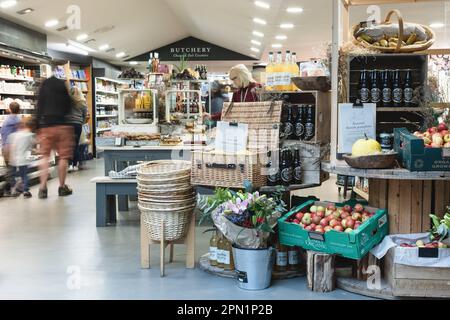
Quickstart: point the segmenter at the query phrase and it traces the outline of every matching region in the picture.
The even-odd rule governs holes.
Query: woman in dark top
[[[224,103],[228,102],[230,101],[228,96],[224,94],[222,90],[222,86],[218,81],[214,81],[211,85],[211,106],[210,110],[211,116],[211,120],[216,122],[221,120],[222,111]],[[209,99],[207,99],[207,110],[209,110]]]

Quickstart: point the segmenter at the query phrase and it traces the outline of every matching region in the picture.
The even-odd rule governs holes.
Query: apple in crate
[[[340,232],[344,232],[344,228],[341,226],[335,226],[333,229],[336,231]]]
[[[324,228],[328,226],[329,226],[329,220],[325,218],[320,221],[320,225]]]
[[[295,224],[300,224],[301,223],[300,220],[295,219],[293,222]]]
[[[359,228],[360,228],[363,223],[359,221],[358,221],[356,222],[355,223],[355,227],[354,228],[355,230]]]
[[[310,208],[310,212],[312,213],[316,213],[317,211],[318,206],[317,208],[317,206],[313,206]]]
[[[361,213],[364,211],[364,207],[360,204],[356,204],[358,205],[355,205],[354,210],[354,212]]]
[[[321,218],[321,219],[325,218],[325,212],[319,211],[316,213],[316,216]]]
[[[317,214],[313,219],[312,217],[312,223],[316,225],[320,225],[321,221],[322,221],[321,216],[320,218]]]
[[[344,211],[350,214],[353,210],[353,209],[350,205],[346,205],[345,207],[344,205],[343,211]]]
[[[312,219],[310,214],[306,213],[308,214],[305,214],[302,220],[302,223],[306,225],[310,225],[312,222],[312,220],[310,219]]]
[[[339,219],[341,215],[342,212],[343,214],[343,211],[341,210],[337,210],[339,211],[335,211],[332,215],[333,218],[335,219]]]
[[[330,226],[326,226],[324,229],[325,232],[329,232],[333,230],[335,230]]]
[[[332,219],[329,224],[332,228],[335,228],[337,226],[341,226],[341,223],[336,219]]]
[[[441,147],[444,143],[444,141],[442,137],[439,133],[435,134],[434,134],[432,138],[432,146],[435,147],[439,146]]]
[[[354,230],[350,228],[347,228],[345,231],[345,233],[352,233]]]
[[[317,213],[321,212],[325,214],[326,210],[324,207],[320,206],[318,206],[317,209]]]
[[[304,213],[300,213],[302,212],[298,213],[297,213],[295,217],[297,220],[302,221],[303,217],[304,217]]]
[[[354,220],[350,217],[346,219],[346,224],[347,228],[354,229],[355,225],[355,220]]]
[[[444,131],[448,130],[448,126],[444,123],[440,123],[438,127],[437,126],[437,131],[441,133],[443,131]]]
[[[449,143],[450,141],[450,135],[448,132],[447,134],[443,136],[444,141],[445,143]]]
[[[357,221],[361,221],[362,219],[362,214],[358,212],[354,212],[351,217],[353,220]]]
[[[313,228],[310,226],[308,226],[304,229],[309,232],[313,231]]]
[[[340,217],[341,219],[345,219],[349,217],[350,217],[351,214],[348,212],[343,212]]]

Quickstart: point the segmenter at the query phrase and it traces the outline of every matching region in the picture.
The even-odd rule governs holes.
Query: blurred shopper
[[[67,123],[67,116],[71,113],[72,105],[72,100],[64,82],[54,77],[52,77],[44,81],[40,90],[37,111],[37,120],[39,128],[38,135],[38,139],[41,153],[44,157],[41,164],[41,168],[39,199],[46,199],[48,195],[47,185],[50,154],[54,149],[57,153],[59,162],[58,166],[59,182],[60,184],[58,192],[59,196],[70,196],[73,192],[66,184],[66,179],[68,162],[72,157],[74,145],[74,130],[72,126]]]
[[[74,87],[70,89],[70,95],[73,101],[71,111],[67,117],[67,123],[71,125],[74,129],[74,143],[73,156],[69,163],[69,172],[76,171],[78,170],[78,166],[81,159],[81,156],[79,148],[83,125],[84,125],[87,119],[88,113],[87,103],[83,93],[78,87]]]
[[[211,85],[211,105],[209,109],[209,98],[206,99],[207,110],[210,110],[211,115],[210,119],[215,122],[212,126],[216,126],[216,122],[221,120],[222,112],[224,104],[225,103],[230,101],[229,97],[224,93],[223,88],[219,81],[214,81]]]
[[[245,65],[241,64],[234,67],[230,70],[229,76],[234,85],[238,90],[238,91],[233,94],[232,102],[237,103],[258,102],[259,100],[257,90],[263,87],[255,81],[251,73]]]
[[[11,196],[11,191],[15,184],[14,168],[10,165],[9,160],[9,150],[8,139],[10,135],[16,132],[21,121],[19,116],[20,110],[20,105],[16,102],[12,102],[9,106],[9,114],[6,118],[1,128],[2,148],[2,154],[5,161],[6,166],[7,170],[6,177],[6,185],[4,191],[5,196]]]
[[[22,192],[25,199],[33,197],[29,191],[28,172],[28,167],[30,163],[30,158],[34,144],[35,144],[33,130],[33,119],[28,119],[25,121],[20,123],[18,131],[10,135],[8,139],[10,164],[14,167],[14,171],[17,177],[21,179],[22,185],[21,189],[18,182],[14,187],[13,196],[19,196]]]

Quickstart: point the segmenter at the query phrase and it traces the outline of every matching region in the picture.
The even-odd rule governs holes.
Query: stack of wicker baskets
[[[144,218],[144,224],[148,231],[150,239],[154,241],[174,241],[182,239],[185,237],[193,213],[196,206],[196,194],[190,182],[191,176],[191,163],[183,161],[156,161],[142,165],[138,170],[138,192],[139,208]],[[164,238],[163,240],[161,227],[164,223]]]

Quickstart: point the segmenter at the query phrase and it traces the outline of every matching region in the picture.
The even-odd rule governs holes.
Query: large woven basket
[[[422,51],[429,49],[436,41],[436,36],[433,30],[429,27],[425,25],[421,25],[425,30],[427,34],[427,39],[426,43],[410,45],[405,46],[401,43],[403,42],[398,40],[397,47],[391,47],[375,46],[364,41],[361,42],[356,39],[356,34],[359,29],[359,25],[355,25],[352,29],[353,40],[355,44],[371,49],[377,50],[386,53],[410,53]],[[399,10],[391,10],[388,14],[383,24],[388,25],[392,24],[390,21],[393,14],[396,14],[398,18],[399,30],[399,40],[404,39],[404,22],[403,17]]]
[[[161,227],[164,221],[164,239],[167,241],[175,241],[184,238],[187,233],[188,228],[195,206],[188,207],[180,210],[150,210],[139,205],[139,209],[144,217],[144,223],[150,239],[154,241],[161,241],[163,237],[161,233]]]
[[[228,155],[212,152],[203,151],[193,152],[192,173],[192,185],[234,188],[244,188],[247,181],[251,183],[255,189],[267,185],[267,154],[248,151],[246,154],[240,154]]]
[[[161,241],[164,236],[164,240],[169,241],[174,241],[182,239],[186,235],[189,224],[196,205],[196,196],[195,191],[190,183],[191,167],[191,162],[181,161],[154,161],[142,165],[138,170],[138,198],[139,202],[138,206],[140,211],[143,216],[144,223],[150,239],[154,241]],[[164,235],[161,232],[161,228],[164,223]]]

